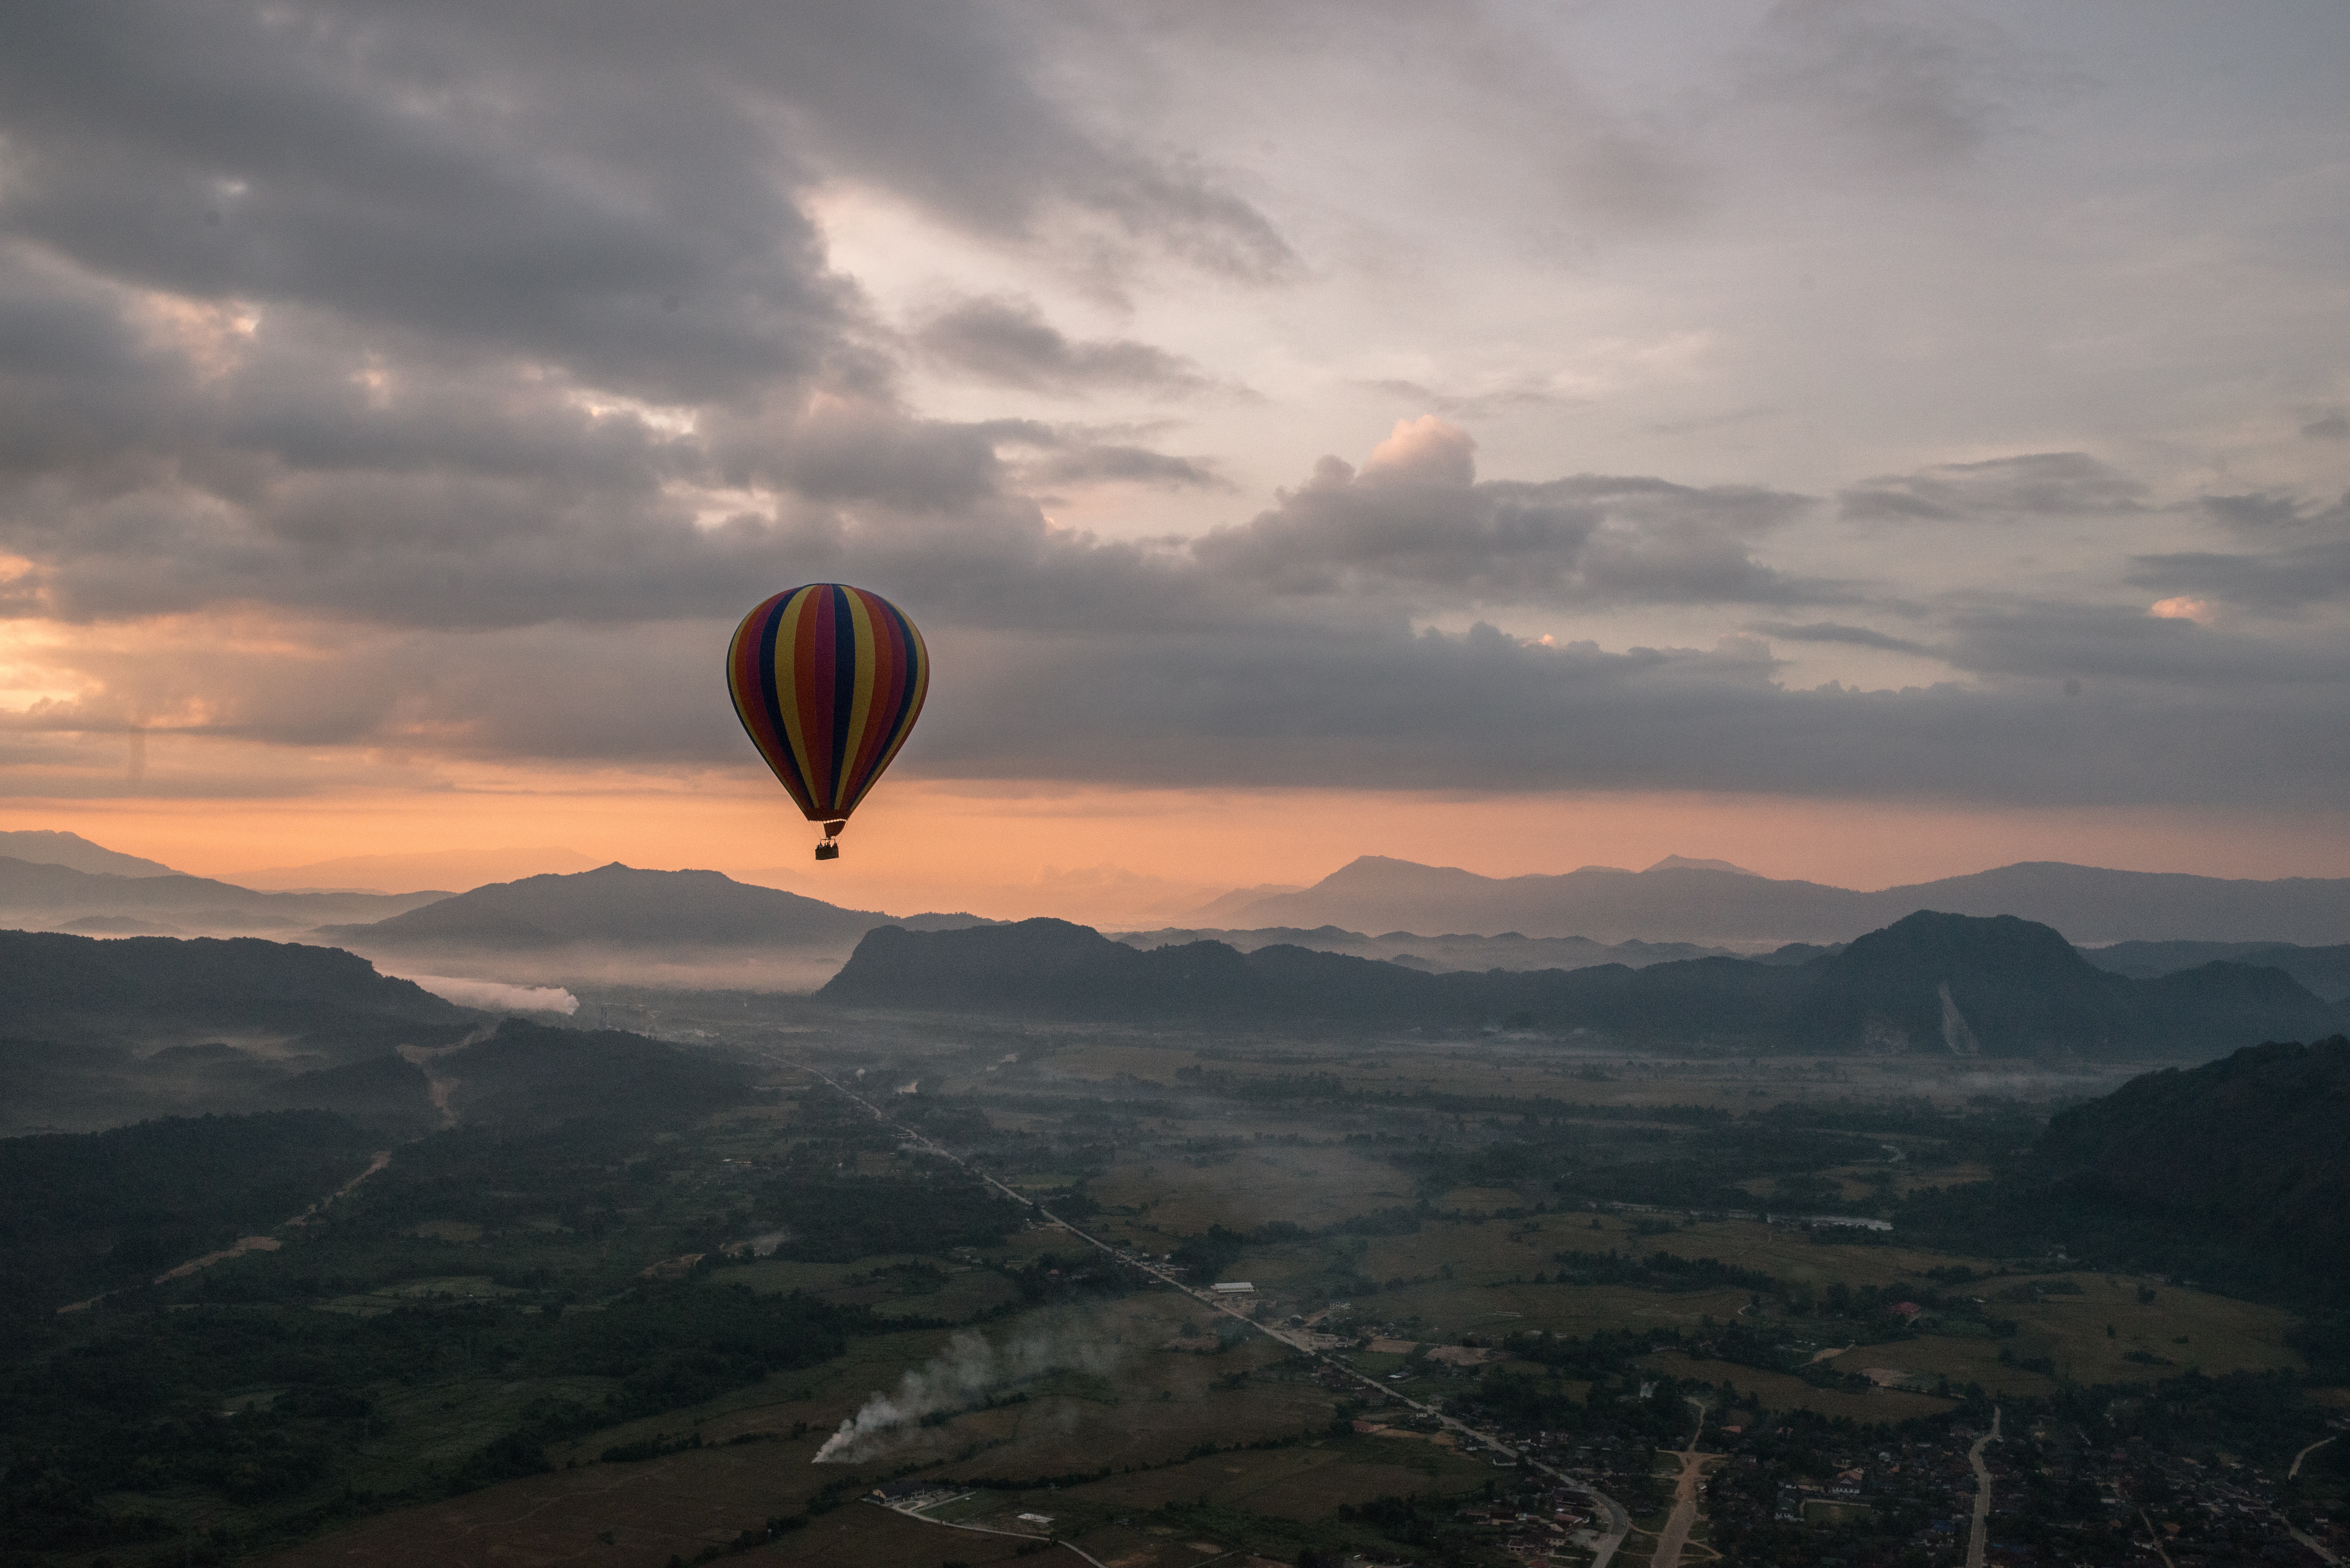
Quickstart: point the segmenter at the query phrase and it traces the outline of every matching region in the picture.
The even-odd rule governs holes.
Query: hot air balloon
[[[813,584],[774,595],[749,612],[736,628],[728,653],[728,680],[734,708],[749,737],[807,820],[823,824],[824,837],[815,852],[818,860],[838,858],[837,837],[851,814],[902,747],[925,701],[931,664],[922,638],[909,618],[879,595],[843,584]]]

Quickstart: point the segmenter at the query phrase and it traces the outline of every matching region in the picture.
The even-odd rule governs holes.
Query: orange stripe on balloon
[[[856,738],[843,779],[842,794],[847,801],[860,798],[876,774],[878,755],[885,749],[899,711],[903,671],[895,617],[887,603],[871,595],[852,589],[861,610],[859,643],[860,667],[858,678],[859,713],[852,726]]]

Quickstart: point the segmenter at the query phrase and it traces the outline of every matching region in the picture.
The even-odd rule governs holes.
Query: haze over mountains
[[[592,857],[559,846],[476,850],[403,852],[345,856],[325,860],[237,874],[239,884],[265,890],[390,891],[422,888],[463,889],[542,874],[586,871],[598,864]]]
[[[1287,945],[1378,960],[1430,972],[1461,971],[1575,969],[1617,962],[1632,968],[1695,958],[1743,956],[1728,949],[1691,943],[1630,940],[1607,945],[1584,937],[1529,938],[1513,933],[1487,937],[1454,933],[1432,937],[1401,929],[1374,936],[1333,926],[1311,929],[1279,927],[1233,930],[1211,928],[1174,928],[1111,933],[1115,940],[1142,950],[1211,940],[1246,952],[1271,946]],[[1804,947],[1795,961],[1821,950]]]
[[[151,1116],[301,1107],[379,1117],[421,1131],[438,1119],[423,1098],[422,1077],[396,1054],[403,1047],[442,1048],[460,1041],[489,1020],[334,949],[256,940],[133,938],[110,941],[52,932],[0,932],[0,1132],[95,1128]]]
[[[28,927],[72,929],[94,935],[216,933],[297,934],[329,921],[376,920],[449,896],[437,890],[390,895],[357,893],[268,893],[167,870],[133,876],[81,871],[67,866],[0,857],[0,920]]]
[[[1490,877],[1466,871],[1367,855],[1303,891],[1268,896],[1230,912],[1233,927],[1339,927],[1357,931],[1406,930],[1666,941],[1742,944],[1847,941],[1920,909],[1979,916],[2008,914],[2057,927],[2074,942],[2199,940],[2324,944],[2350,941],[2350,878],[2292,878],[2261,881],[2100,869],[2052,862],[2023,863],[1965,876],[1866,892],[1669,860],[1640,873],[1590,867],[1568,874]]]

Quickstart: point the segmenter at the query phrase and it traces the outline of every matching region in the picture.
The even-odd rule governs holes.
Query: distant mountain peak
[[[1723,872],[1754,877],[1761,875],[1725,860],[1711,858],[1689,857],[1675,854],[1667,856],[1646,868],[1643,874],[1666,870],[1687,869]]]
[[[143,877],[180,875],[171,867],[156,861],[111,850],[71,832],[52,830],[20,830],[0,832],[0,855],[35,864],[60,866],[88,874]]]
[[[1184,914],[1184,919],[1214,919],[1237,911],[1261,899],[1305,891],[1304,884],[1268,883],[1231,890]]]
[[[573,944],[649,949],[814,947],[843,951],[890,917],[878,912],[845,909],[798,893],[740,882],[712,869],[651,870],[615,861],[587,871],[544,874],[477,888],[368,926],[320,928],[327,939],[368,948],[553,949]],[[933,930],[983,923],[977,917],[934,914],[915,918],[916,924]]]

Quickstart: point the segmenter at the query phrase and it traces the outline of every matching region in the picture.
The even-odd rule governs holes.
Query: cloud
[[[1750,622],[1746,629],[1758,634],[1792,641],[1845,645],[1929,657],[1940,657],[1939,651],[1929,645],[1860,627],[1830,622],[1797,624],[1783,622]]]
[[[2275,638],[2264,628],[2216,629],[2190,616],[2152,614],[2142,605],[2023,600],[1959,608],[1949,615],[1950,635],[1946,656],[1956,668],[1981,675],[2044,679],[2092,678],[2137,688],[2150,699],[2186,705],[2208,702],[2217,707],[2251,700],[2264,690],[2288,704],[2324,706],[2330,700],[2321,690],[2350,674],[2350,663],[2337,649]]]
[[[2215,600],[2253,610],[2285,616],[2350,597],[2350,493],[2330,505],[2309,505],[2285,494],[2251,494],[2203,497],[2202,507],[2232,533],[2268,547],[2251,551],[2191,551],[2132,556],[2127,576],[2129,582],[2167,596],[2165,601]]]
[[[2342,772],[2341,660],[2329,639],[2281,622],[2350,591],[2340,509],[2256,492],[2170,514],[2211,535],[2030,604],[1908,587],[1909,604],[1793,535],[1820,503],[1772,486],[1581,472],[1483,480],[1470,433],[1443,417],[1405,421],[1356,467],[1330,457],[1268,504],[1231,505],[1223,454],[1163,452],[1156,432],[1030,420],[931,418],[911,401],[900,357],[926,353],[985,384],[1067,396],[1200,394],[1210,372],[1149,343],[1071,337],[1015,292],[966,298],[905,335],[832,263],[809,192],[868,190],[977,238],[992,278],[1077,256],[1118,280],[1172,266],[1228,290],[1299,275],[1288,240],[1213,163],[1104,132],[1063,69],[1084,51],[1016,10],[912,4],[663,12],[607,5],[195,4],[29,10],[0,64],[0,597],[12,693],[0,733],[9,790],[253,794],[378,783],[424,790],[471,761],[669,773],[751,769],[712,655],[746,604],[774,586],[841,577],[889,593],[921,622],[939,660],[931,709],[899,766],[932,777],[1560,790],[1625,786],[2067,800],[2334,799]],[[1899,13],[1814,4],[1775,13],[1781,79],[1897,166],[1947,167],[1999,129],[2016,79],[1997,39]],[[1937,524],[2149,511],[2142,483],[2083,453],[2053,452],[1895,472],[1844,492],[1846,516]],[[1670,149],[1568,92],[1531,152],[1492,176],[1568,214],[1654,232],[1699,182]],[[1223,525],[1136,542],[1055,526],[1038,490],[1119,484],[1192,492]],[[1948,658],[1963,679],[1908,691],[1801,691],[1757,634]],[[1512,47],[1508,31],[1398,11],[1360,25],[1448,52],[1439,107]],[[1555,53],[1530,50],[1476,116],[1520,139]],[[1567,381],[1472,381],[1437,411],[1565,400]],[[2208,628],[2145,614],[2171,597],[2220,607]],[[1251,21],[1251,26],[1320,50],[1322,21]],[[1144,25],[1099,16],[1067,26],[1129,43]],[[145,778],[126,777],[131,733],[149,737]],[[1218,18],[1164,22],[1201,47]],[[1892,618],[1928,627],[1914,643],[1869,628]],[[1499,628],[1540,616],[1547,639]]]
[[[1782,0],[1765,16],[1746,53],[1747,87],[1755,96],[1790,108],[1831,135],[1856,159],[1887,175],[1907,177],[1942,171],[1965,162],[2017,121],[2021,106],[2059,89],[2082,90],[2080,77],[2027,51],[1997,26],[1925,5],[1880,4],[1874,0]]]
[[[1127,339],[1089,342],[1074,341],[1050,324],[1033,302],[1009,296],[968,299],[931,317],[914,336],[914,341],[933,358],[975,377],[999,384],[1074,397],[1102,389],[1134,390],[1159,396],[1184,396],[1204,389],[1211,384],[1194,363],[1149,345]]]
[[[1023,477],[1030,483],[1045,485],[1119,483],[1170,489],[1230,490],[1233,488],[1206,459],[1177,456],[1129,445],[1087,444],[1070,447],[1045,458],[1026,470]]]
[[[1736,639],[1714,649],[1604,650],[1587,642],[1546,647],[1481,626],[1457,636],[1352,619],[1307,628],[1245,621],[1221,631],[1167,631],[1086,645],[1083,679],[1039,679],[1066,641],[1014,637],[962,649],[972,664],[952,708],[926,718],[918,766],[962,777],[1058,778],[1160,787],[1333,785],[1507,791],[1653,789],[2033,804],[2322,804],[2338,798],[2337,769],[2350,759],[2334,680],[2305,664],[2301,682],[2275,680],[2258,646],[2241,642],[2149,672],[2143,662],[2153,638],[2132,647],[2102,626],[2065,645],[2047,624],[2016,628],[2008,658],[2033,677],[1886,691],[1787,690],[1768,654]],[[2202,639],[2213,634],[2138,616],[2135,626]],[[2087,697],[2066,699],[2065,674],[2095,680]],[[2232,675],[2227,701],[2206,698],[2214,674]],[[1983,627],[1977,650],[1998,651]]]
[[[2146,613],[2156,618],[2184,620],[2205,626],[2211,625],[2216,618],[2210,606],[2207,601],[2178,597],[2156,601]]]
[[[2301,434],[2309,440],[2336,441],[2350,440],[2350,416],[2339,410],[2313,420],[2302,426]]]
[[[2146,486],[2085,453],[2061,452],[1938,466],[1909,474],[1876,477],[1838,493],[1840,514],[1856,520],[1949,522],[1979,518],[2005,518],[2142,513]]]
[[[1322,459],[1311,479],[1246,524],[1212,531],[1195,543],[1191,555],[1213,575],[1288,595],[1392,595],[1421,604],[1794,603],[1842,597],[1844,589],[1789,577],[1760,563],[1752,552],[1753,540],[1805,511],[1806,498],[1752,486],[1687,487],[1651,478],[1585,475],[1541,483],[1476,481],[1473,439],[1434,415],[1399,422],[1358,472],[1336,458]]]
[[[832,273],[797,192],[827,178],[879,182],[959,223],[1014,239],[1073,212],[1112,225],[1128,244],[1263,275],[1286,254],[1260,216],[1207,180],[1087,132],[1030,78],[1035,64],[988,14],[953,5],[701,14],[650,20],[627,7],[364,10],[319,4],[105,7],[32,20],[0,57],[0,130],[10,153],[0,215],[0,549],[26,564],[0,591],[6,612],[75,624],[227,609],[469,631],[562,621],[617,624],[721,614],[751,581],[799,580],[839,559],[848,532],[903,539],[952,518],[963,536],[1040,528],[1022,483],[1222,484],[1208,460],[1047,430],[1016,467],[997,454],[1017,431],[922,418],[904,405],[884,332],[852,284]],[[1060,374],[1170,378],[1180,366],[1141,345],[1061,343]]]
[[[1551,377],[1523,377],[1492,389],[1473,393],[1450,393],[1405,379],[1375,379],[1357,383],[1367,389],[1453,418],[1476,419],[1527,408],[1589,401],[1588,394],[1575,394],[1561,390]]]

